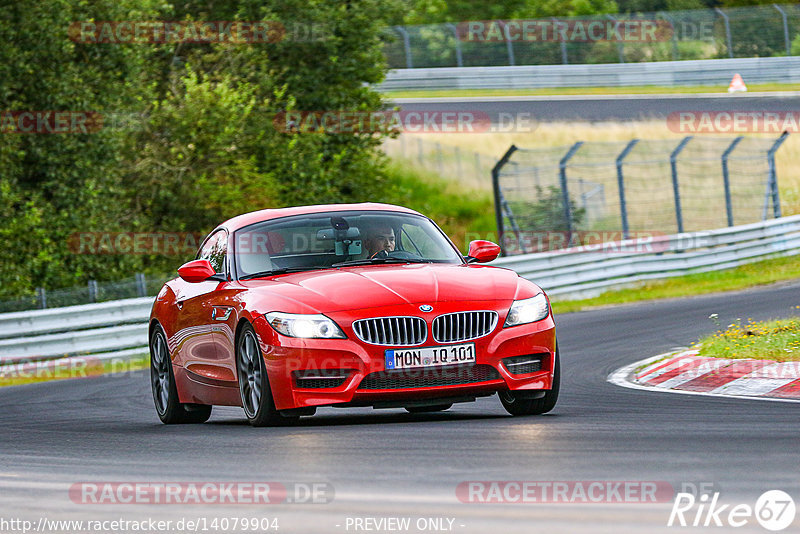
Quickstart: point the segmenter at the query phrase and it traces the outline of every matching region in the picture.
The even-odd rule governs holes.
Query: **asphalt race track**
[[[607,383],[607,375],[625,364],[687,344],[716,327],[707,317],[717,312],[723,327],[737,318],[758,320],[799,313],[800,282],[734,293],[608,308],[556,317],[563,363],[562,397],[552,415],[524,418],[508,417],[495,396],[456,406],[444,414],[410,415],[401,410],[327,409],[293,427],[255,429],[247,425],[240,409],[216,409],[209,423],[195,426],[162,426],[157,420],[145,372],[1,389],[0,512],[3,518],[131,519],[227,516],[278,518],[281,532],[354,532],[352,517],[399,517],[453,518],[452,532],[670,532],[695,529],[665,528],[672,504],[499,504],[461,503],[456,497],[456,486],[463,481],[667,481],[678,491],[683,484],[710,483],[723,501],[752,504],[766,490],[781,489],[800,499],[798,404],[691,396],[630,390]],[[71,484],[87,481],[195,481],[324,482],[332,485],[336,495],[329,504],[231,505],[203,506],[193,505],[73,504],[67,493]],[[738,532],[765,532],[753,520]]]
[[[796,112],[800,103],[800,93],[787,92],[785,93],[737,94],[729,95],[725,93],[713,94],[626,95],[505,97],[422,98],[396,99],[392,101],[404,111],[434,112],[452,111],[481,112],[487,114],[495,124],[501,121],[501,114],[509,116],[527,112],[535,121],[572,121],[576,120],[597,121],[616,120],[665,119],[671,112],[702,111],[751,112],[755,111]]]

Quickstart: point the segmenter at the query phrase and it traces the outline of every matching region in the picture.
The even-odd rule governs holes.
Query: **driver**
[[[395,236],[394,231],[389,225],[378,225],[369,230],[366,237],[363,242],[367,250],[367,257],[371,259],[377,257],[384,257],[389,253],[395,250]]]

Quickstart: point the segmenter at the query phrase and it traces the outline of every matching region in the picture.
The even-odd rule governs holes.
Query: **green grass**
[[[45,362],[34,370],[28,371],[20,371],[14,366],[8,366],[0,367],[0,387],[12,386],[57,380],[76,379],[130,372],[149,368],[149,355],[143,355],[129,360],[107,360],[91,362],[87,365],[68,366],[57,360]]]
[[[604,87],[582,87],[491,89],[418,90],[394,91],[384,93],[389,98],[466,97],[503,96],[536,96],[559,95],[650,94],[684,94],[707,93],[727,93],[727,86],[717,85],[713,86],[678,86],[674,87],[652,86]],[[748,92],[797,91],[797,84],[765,83],[763,84],[747,84]]]
[[[800,360],[800,319],[792,319],[757,322],[750,321],[744,325],[737,323],[729,325],[726,329],[704,338],[699,341],[700,347],[699,356],[733,359],[757,359],[772,360],[782,362]]]
[[[727,270],[694,274],[657,281],[649,282],[639,287],[607,292],[595,298],[576,300],[559,300],[557,296],[553,297],[553,313],[566,313],[604,306],[622,304],[655,299],[674,298],[737,290],[787,280],[800,278],[800,262],[797,257],[790,256],[764,260]]]
[[[484,238],[488,235],[496,235],[496,226],[492,196],[489,192],[472,190],[451,180],[446,180],[434,173],[428,172],[392,161],[387,168],[392,186],[383,201],[404,206],[418,211],[434,220],[463,252],[467,252],[469,240]]]

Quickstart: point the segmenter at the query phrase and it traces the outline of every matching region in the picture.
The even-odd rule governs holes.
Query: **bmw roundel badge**
[[[418,307],[423,312],[429,312],[433,310],[433,307],[430,305],[425,304]]]

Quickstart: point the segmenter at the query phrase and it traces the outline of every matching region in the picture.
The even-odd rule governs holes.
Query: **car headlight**
[[[538,321],[547,317],[549,312],[549,308],[547,300],[543,293],[539,293],[534,297],[522,300],[514,301],[509,311],[504,327],[514,326]]]
[[[270,312],[265,315],[268,322],[277,332],[290,337],[301,338],[316,338],[329,339],[338,338],[345,339],[345,335],[336,323],[327,317],[321,314],[293,314],[278,312]]]

